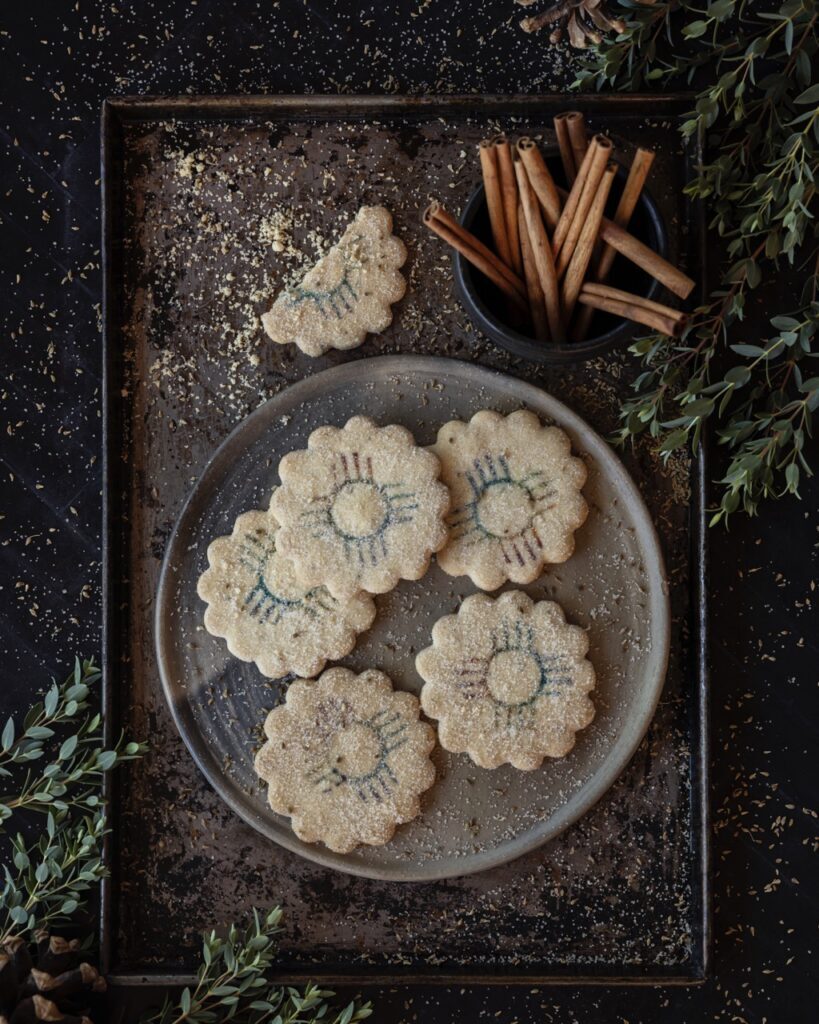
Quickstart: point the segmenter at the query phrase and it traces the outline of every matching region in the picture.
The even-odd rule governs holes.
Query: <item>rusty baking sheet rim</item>
[[[641,116],[649,103],[655,115],[674,121],[685,117],[693,105],[693,93],[662,94],[526,95],[485,94],[410,96],[369,95],[121,96],[105,99],[101,112],[101,188],[103,296],[103,580],[102,697],[105,734],[112,741],[119,727],[119,694],[114,684],[123,655],[114,627],[116,612],[113,574],[116,556],[113,546],[118,530],[109,496],[116,477],[119,435],[117,369],[121,365],[120,324],[121,296],[117,277],[122,241],[117,232],[117,204],[122,183],[117,174],[125,125],[155,121],[248,121],[300,116],[310,118],[422,117],[519,116],[556,113],[567,106],[592,113]],[[708,650],[708,438],[706,430],[692,469],[690,555],[693,566],[690,611],[695,659],[690,682],[697,693],[690,712],[699,724],[691,753],[693,830],[690,838],[698,868],[697,931],[693,934],[692,959],[684,969],[670,971],[584,968],[523,970],[514,974],[464,970],[362,969],[326,975],[332,984],[445,984],[700,985],[710,976],[712,950],[710,804],[709,796],[710,732]],[[114,911],[116,877],[103,878],[100,905],[100,959],[112,985],[119,987],[183,986],[190,980],[187,973],[160,968],[116,970]],[[698,257],[703,293],[707,286],[707,248],[702,201],[689,201],[688,220],[697,236],[692,252]],[[104,837],[103,860],[111,869],[115,860],[115,835]],[[275,976],[298,983],[316,972],[290,969]],[[106,802],[114,802],[118,783],[112,775],[103,782]],[[690,160],[702,159],[699,143]]]

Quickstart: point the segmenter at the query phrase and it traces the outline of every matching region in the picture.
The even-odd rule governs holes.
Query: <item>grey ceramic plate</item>
[[[511,860],[549,840],[580,817],[601,798],[626,766],[649,725],[665,679],[669,639],[669,613],[663,561],[655,532],[638,490],[610,448],[585,422],[558,401],[533,386],[485,368],[447,359],[395,356],[349,362],[296,383],[245,418],[215,453],[189,498],[167,548],[157,600],[156,637],[163,686],[179,730],[203,774],[231,808],[263,834],[304,857],[339,870],[368,877],[404,881],[451,877],[479,871]],[[440,425],[453,418],[466,419],[483,407],[505,412],[524,406],[566,430],[590,470],[585,492],[591,510],[573,557],[524,590],[535,597],[556,599],[570,620],[588,629],[599,684],[592,695],[598,713],[568,756],[527,774],[505,766],[492,772],[478,768],[465,756],[434,752],[439,778],[424,800],[422,816],[398,830],[390,844],[339,855],[297,839],[286,820],[270,811],[251,765],[266,712],[281,699],[281,687],[264,679],[253,665],[240,662],[202,627],[204,605],[196,595],[196,581],[206,566],[206,549],[212,538],[230,532],[237,515],[266,504],[277,481],[277,462],[287,451],[305,447],[310,432],[322,423],[341,425],[353,414],[367,413],[381,423],[394,422],[410,427],[420,444],[432,443]],[[449,578],[434,565],[422,581],[402,583],[390,593],[377,598],[378,618],[344,663],[358,670],[374,666],[388,672],[396,687],[418,692],[422,683],[414,668],[414,653],[428,645],[435,620],[456,610],[462,597],[476,590],[467,578]]]

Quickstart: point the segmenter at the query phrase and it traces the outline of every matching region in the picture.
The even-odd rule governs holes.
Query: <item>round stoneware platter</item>
[[[388,356],[345,363],[307,378],[281,392],[245,419],[213,455],[187,502],[166,550],[156,607],[156,639],[162,683],[179,731],[204,775],[230,807],[264,835],[300,855],[335,869],[372,878],[407,881],[454,877],[500,865],[546,842],[579,818],[608,790],[628,763],[650,722],[665,679],[669,639],[669,610],[663,562],[657,536],[639,492],[613,451],[584,421],[557,400],[532,385],[475,365],[442,358]],[[410,429],[420,445],[434,442],[439,426],[451,419],[467,419],[485,407],[505,413],[524,407],[565,430],[590,471],[584,494],[591,508],[588,520],[578,533],[576,554],[524,590],[534,598],[558,600],[570,621],[588,629],[598,685],[591,695],[598,713],[567,758],[546,761],[536,772],[522,772],[507,766],[492,771],[479,768],[465,755],[452,755],[436,747],[437,782],[422,800],[422,814],[382,847],[361,847],[347,855],[334,854],[320,844],[303,844],[292,831],[288,820],[272,812],[252,767],[267,712],[283,699],[285,684],[264,679],[253,664],[240,662],[203,627],[204,604],[196,594],[197,579],[207,566],[206,551],[211,539],[229,533],[238,514],[266,506],[278,481],[277,465],[284,453],[305,447],[311,431],[323,424],[342,426],[352,415],[367,414],[381,424],[398,423]],[[343,664],[359,671],[372,666],[389,674],[396,688],[419,693],[422,682],[414,667],[415,653],[429,645],[435,620],[456,611],[463,597],[477,591],[469,579],[446,576],[434,563],[421,581],[402,581],[394,591],[377,597],[378,616]]]

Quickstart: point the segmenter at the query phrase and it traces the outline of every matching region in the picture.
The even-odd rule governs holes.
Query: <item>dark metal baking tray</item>
[[[664,467],[645,443],[624,455],[660,532],[671,586],[672,656],[666,687],[650,732],[610,794],[561,837],[508,865],[464,879],[405,885],[339,875],[272,845],[231,814],[200,776],[174,729],[160,691],[151,635],[156,579],[166,540],[188,491],[213,450],[244,415],[289,384],[326,366],[376,353],[419,352],[477,361],[540,385],[573,407],[601,433],[610,432],[638,367],[623,352],[570,368],[533,367],[501,352],[474,332],[452,296],[448,256],[420,227],[418,214],[432,194],[456,212],[478,179],[474,142],[498,129],[534,135],[548,130],[554,113],[571,105],[585,110],[594,128],[607,128],[623,151],[638,142],[659,151],[651,188],[669,227],[671,258],[703,267],[701,215],[681,202],[681,188],[698,154],[682,150],[677,131],[688,97],[465,97],[290,97],[119,99],[105,103],[102,130],[105,301],[104,686],[106,725],[110,735],[122,729],[152,741],[150,756],[109,783],[113,833],[104,853],[112,875],[102,894],[103,965],[117,984],[185,981],[196,961],[198,932],[255,904],[284,903],[288,926],[280,958],[281,976],[293,979],[314,975],[337,982],[692,983],[705,978],[710,944],[707,792],[705,462],[678,454]],[[410,289],[390,330],[355,351],[314,360],[265,345],[255,322],[275,283],[316,250],[315,229],[329,235],[361,204],[378,200],[390,207],[410,251]],[[293,224],[281,218],[290,207],[299,211]]]

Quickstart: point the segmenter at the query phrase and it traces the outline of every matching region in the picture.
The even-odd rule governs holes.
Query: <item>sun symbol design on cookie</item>
[[[390,764],[390,755],[406,743],[407,723],[398,712],[382,709],[363,721],[351,715],[335,733],[328,737],[328,744],[315,768],[314,782],[324,793],[339,785],[349,785],[363,802],[371,799],[378,801],[387,796],[399,782]]]
[[[469,575],[477,586],[492,591],[507,581],[529,583],[538,577],[546,564],[565,561],[574,550],[574,532],[585,520],[588,510],[580,491],[587,477],[584,462],[572,456],[568,437],[557,427],[544,427],[533,413],[521,410],[506,417],[490,411],[480,411],[467,423],[452,421],[441,428],[433,450],[441,460],[443,480],[451,490],[454,511],[448,516],[449,541],[438,555],[439,564],[449,575]]]
[[[419,579],[426,571],[432,553],[446,542],[447,531],[444,517],[449,505],[449,492],[438,480],[440,467],[435,454],[417,447],[409,431],[396,425],[379,427],[367,417],[355,416],[343,428],[323,427],[311,433],[306,451],[293,452],[283,458],[279,467],[282,483],[270,505],[282,526],[277,538],[278,549],[292,559],[298,577],[306,588],[323,583],[336,599],[343,600],[360,589],[379,594],[391,590],[400,579]]]
[[[472,468],[463,472],[471,490],[471,500],[448,515],[451,541],[463,538],[466,545],[474,545],[486,540],[499,542],[504,561],[508,565],[515,563],[522,567],[529,563],[539,566],[542,560],[543,545],[537,529],[536,517],[550,510],[557,493],[542,470],[532,470],[517,480],[512,474],[505,454],[485,453],[473,460]]]
[[[595,711],[587,695],[595,686],[595,672],[586,657],[589,642],[583,629],[567,624],[562,609],[552,601],[535,602],[521,591],[511,591],[494,600],[483,594],[467,597],[457,614],[439,619],[433,630],[433,645],[418,654],[415,665],[425,682],[421,695],[422,709],[438,722],[439,741],[446,750],[466,753],[481,767],[494,768],[507,762],[522,770],[535,770],[546,757],[562,757],[574,747],[576,732],[590,723]]]
[[[418,508],[415,492],[407,489],[403,482],[379,483],[374,477],[372,456],[362,457],[358,451],[337,453],[333,461],[333,489],[315,501],[303,514],[303,519],[314,537],[335,536],[341,539],[348,557],[357,558],[361,565],[368,564],[374,566],[388,555],[389,534],[391,526],[411,523],[413,515]]]
[[[323,586],[304,588],[296,579],[292,564],[277,549],[278,522],[270,510],[249,512],[239,516],[230,535],[215,539],[208,548],[209,567],[198,580],[197,593],[208,605],[204,617],[205,628],[213,635],[225,639],[230,652],[243,661],[253,661],[264,675],[275,679],[290,673],[313,675],[322,669],[327,660],[343,657],[351,650],[359,633],[370,627],[375,615],[375,606],[369,595],[358,593],[345,603],[337,602]]]
[[[277,344],[296,344],[307,356],[318,357],[331,348],[346,350],[360,345],[368,333],[380,333],[392,322],[392,305],[402,298],[406,290],[406,282],[400,270],[407,257],[406,247],[394,234],[391,213],[383,207],[361,207],[338,242],[325,253],[295,287],[284,290],[276,298],[270,310],[262,316],[262,324],[268,336]]]
[[[342,277],[335,285],[318,290],[299,286],[285,293],[285,304],[291,307],[296,307],[305,302],[312,303],[324,319],[332,318],[339,319],[346,313],[351,312],[359,297],[351,282],[354,272],[350,266],[341,265]]]
[[[317,588],[288,597],[276,590],[282,585],[279,577],[277,561],[274,557],[276,550],[274,533],[268,533],[265,525],[255,524],[239,535],[238,544],[238,558],[241,566],[247,570],[255,581],[241,601],[241,606],[251,618],[265,624],[278,625],[284,615],[300,609],[309,617],[316,617],[322,613],[334,611],[336,604],[324,588]],[[211,551],[218,559],[218,548],[209,548],[209,558]],[[202,586],[207,590],[207,582]]]
[[[268,799],[273,811],[290,816],[295,833],[305,842],[322,841],[335,852],[348,852],[359,844],[381,845],[391,839],[397,825],[411,820],[420,813],[420,794],[431,786],[436,775],[429,755],[434,745],[433,728],[419,720],[419,703],[412,694],[394,691],[388,677],[373,669],[358,676],[344,668],[325,671],[318,680],[297,680],[288,688],[285,703],[271,711],[265,723],[266,742],[255,759],[256,771],[268,786]]]
[[[488,699],[494,706],[495,724],[513,731],[532,728],[535,723],[535,705],[538,700],[555,694],[559,687],[572,685],[573,679],[568,661],[558,654],[544,653],[538,649],[532,624],[519,619],[504,619],[500,628],[492,633],[490,653],[485,658],[472,657],[466,660],[459,669],[457,685],[467,700]]]

